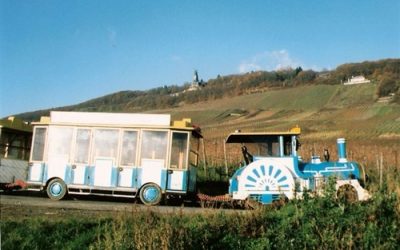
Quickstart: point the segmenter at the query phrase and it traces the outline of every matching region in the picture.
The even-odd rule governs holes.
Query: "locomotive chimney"
[[[344,163],[347,162],[346,153],[346,142],[345,138],[338,138],[337,141],[338,157],[338,162]]]

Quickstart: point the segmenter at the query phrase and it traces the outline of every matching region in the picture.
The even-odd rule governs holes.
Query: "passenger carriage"
[[[32,126],[15,117],[9,117],[4,119],[0,119],[0,189],[4,189],[6,190],[23,187],[23,182],[26,178],[27,173],[26,172],[28,164],[32,134]]]
[[[89,194],[123,197],[139,197],[142,202],[147,205],[154,205],[159,203],[164,197],[189,195],[196,192],[196,169],[198,161],[199,140],[201,136],[200,129],[192,126],[189,119],[171,122],[170,115],[160,114],[95,113],[91,112],[70,112],[52,111],[49,117],[42,118],[40,122],[34,124],[34,130],[27,183],[33,189],[46,190],[49,197],[54,200],[60,200],[67,194],[91,195]]]

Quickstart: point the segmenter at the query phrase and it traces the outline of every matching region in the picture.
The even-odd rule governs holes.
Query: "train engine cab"
[[[235,143],[240,144],[244,160],[242,165],[233,175],[230,181],[229,193],[234,200],[253,200],[263,204],[269,204],[283,197],[288,199],[301,198],[304,191],[308,190],[315,193],[319,193],[330,175],[336,177],[336,189],[339,195],[343,190],[347,192],[346,196],[350,197],[354,200],[367,200],[370,196],[367,191],[362,188],[359,182],[360,174],[358,164],[354,162],[348,162],[346,158],[346,148],[345,139],[341,138],[338,139],[338,161],[326,161],[322,162],[318,157],[313,157],[311,162],[303,162],[297,152],[300,146],[298,139],[301,131],[300,128],[296,127],[286,132],[257,132],[253,133],[245,132],[236,132],[229,135],[226,139],[226,143]]]

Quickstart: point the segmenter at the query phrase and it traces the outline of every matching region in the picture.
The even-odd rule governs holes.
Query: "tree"
[[[380,97],[385,96],[387,96],[392,93],[394,94],[395,93],[400,89],[400,81],[395,79],[395,78],[388,76],[386,76],[382,78],[382,79],[379,83],[377,91],[377,95]]]

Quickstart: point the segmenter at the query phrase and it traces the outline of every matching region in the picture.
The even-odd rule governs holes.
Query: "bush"
[[[400,81],[396,80],[395,78],[389,77],[384,77],[379,83],[377,91],[377,95],[380,97],[387,96],[391,94],[395,94],[400,88]]]

